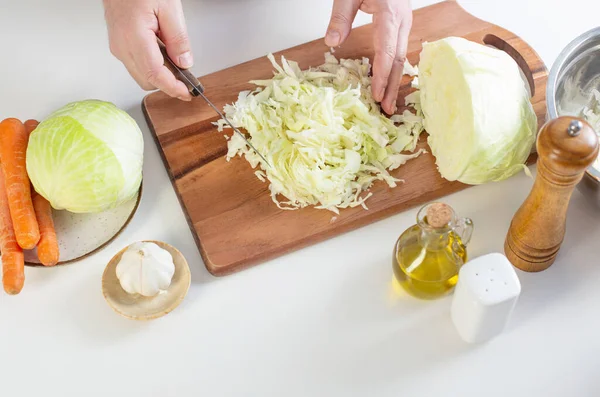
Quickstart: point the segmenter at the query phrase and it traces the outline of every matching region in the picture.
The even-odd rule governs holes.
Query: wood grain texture
[[[505,243],[505,253],[512,264],[523,271],[534,272],[543,271],[553,264],[562,244],[566,228],[566,216],[572,192],[581,179],[585,171],[598,156],[598,138],[591,126],[581,120],[583,127],[578,136],[569,136],[568,131],[570,123],[578,119],[571,117],[561,117],[547,123],[539,133],[537,143],[538,160],[536,181],[529,195],[512,220]]]
[[[232,273],[261,262],[371,223],[391,215],[461,190],[468,186],[443,180],[436,169],[434,158],[430,154],[421,156],[396,170],[392,175],[406,180],[405,184],[391,190],[383,183],[376,183],[372,189],[374,196],[368,200],[369,211],[359,208],[343,210],[334,222],[331,212],[309,208],[297,211],[281,211],[273,204],[268,192],[268,185],[259,181],[245,160],[237,158],[228,163],[225,159],[226,140],[211,124],[218,118],[201,99],[185,103],[156,92],[144,98],[143,109],[207,268],[214,275],[220,276]],[[510,53],[523,68],[533,93],[532,102],[541,125],[546,119],[545,92],[547,69],[537,54],[517,36],[503,29],[473,17],[454,2],[449,1],[414,11],[413,29],[409,44],[408,59],[413,64],[418,63],[423,42],[436,40],[449,36],[461,36],[473,41],[499,47]],[[235,101],[240,91],[255,88],[247,81],[272,77],[272,65],[263,57],[202,77],[207,96],[219,107]],[[372,26],[368,25],[353,30],[348,40],[335,54],[337,58],[373,58]],[[299,62],[303,69],[322,64],[327,48],[321,39],[274,54]],[[405,77],[399,96],[399,112],[403,111],[403,98],[411,92],[409,79]],[[427,147],[423,136],[418,147]]]

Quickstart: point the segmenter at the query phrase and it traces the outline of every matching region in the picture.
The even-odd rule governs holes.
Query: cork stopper
[[[427,217],[427,223],[431,226],[435,228],[441,228],[447,226],[452,220],[453,211],[449,205],[442,203],[432,203],[427,209],[426,215]]]

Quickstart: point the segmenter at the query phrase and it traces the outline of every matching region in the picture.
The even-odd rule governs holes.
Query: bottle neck
[[[422,227],[420,237],[422,245],[432,250],[441,249],[448,246],[449,242],[450,234],[450,230],[439,230],[435,229],[429,230]]]

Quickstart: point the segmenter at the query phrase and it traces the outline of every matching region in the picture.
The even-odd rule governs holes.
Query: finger
[[[361,0],[334,0],[332,14],[330,22],[325,39],[326,46],[337,47],[347,38],[351,30],[353,21],[354,21],[360,5]]]
[[[382,104],[383,109],[389,114],[392,114],[396,112],[398,94],[404,71],[404,64],[406,57],[409,36],[412,23],[411,18],[407,18],[402,21],[398,35],[398,39],[396,53],[385,94]]]
[[[396,57],[399,27],[399,20],[397,15],[390,11],[383,11],[374,15],[373,20],[375,32],[374,37],[375,57],[374,57],[372,90],[374,99],[380,103],[383,99],[394,61]]]
[[[127,70],[132,77],[142,89],[148,91],[155,90],[156,87],[149,83],[137,70],[134,63],[133,59],[122,61]]]
[[[110,39],[110,51],[117,59],[121,61],[130,75],[143,90],[149,91],[157,88],[147,82],[140,74],[137,70],[132,54],[128,53],[124,48],[117,44],[117,41]]]
[[[193,66],[193,59],[184,16],[182,6],[180,1],[173,1],[164,6],[160,7],[157,13],[159,24],[160,36],[166,46],[169,57],[181,68],[188,69]]]
[[[170,96],[185,100],[191,100],[191,96],[186,86],[182,82],[177,80],[173,74],[164,65],[164,59],[157,44],[156,35],[153,31],[149,30],[143,30],[135,37],[132,48],[134,48],[133,57],[137,70],[142,77],[144,81],[152,85]]]

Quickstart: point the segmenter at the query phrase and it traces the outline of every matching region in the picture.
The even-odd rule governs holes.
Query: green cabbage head
[[[139,189],[142,178],[143,150],[143,137],[138,125],[129,115],[111,103],[95,100],[87,100],[69,104],[53,113],[34,130],[30,137],[26,155],[27,172],[36,191],[48,200],[55,209],[66,210],[76,213],[88,213],[101,212],[114,207],[133,198]]]

